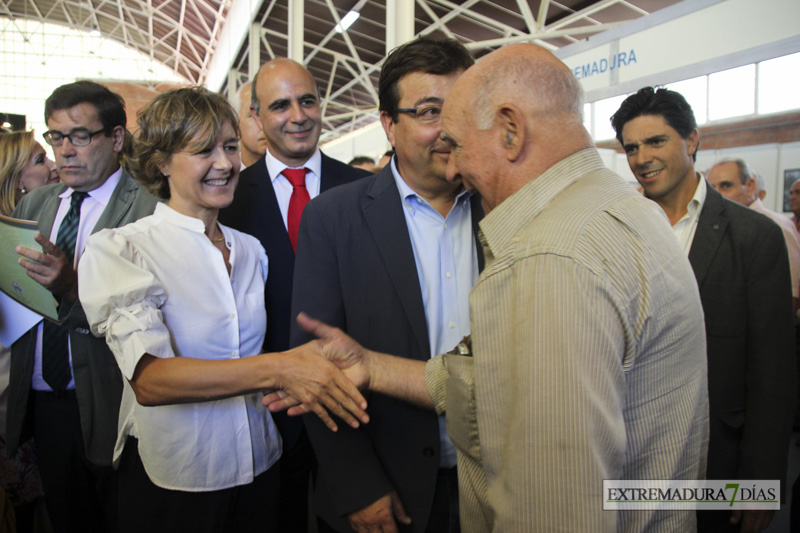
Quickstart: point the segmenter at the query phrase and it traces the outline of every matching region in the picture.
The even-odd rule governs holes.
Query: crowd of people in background
[[[775,511],[603,510],[602,480],[779,480],[787,487],[787,456],[798,400],[800,269],[800,180],[790,190],[791,219],[764,206],[765,180],[742,159],[723,159],[703,173],[694,167],[702,137],[687,99],[670,89],[646,87],[627,97],[610,120],[641,191],[605,167],[583,122],[583,92],[573,74],[554,54],[534,44],[506,45],[477,62],[457,40],[421,37],[392,50],[382,65],[378,88],[380,121],[391,148],[379,160],[361,155],[344,164],[319,150],[322,116],[319,88],[303,65],[283,57],[269,61],[228,99],[200,87],[173,89],[157,96],[140,110],[132,137],[123,99],[96,81],[79,81],[57,87],[45,103],[45,142],[53,149],[53,162],[31,132],[0,132],[0,214],[38,222],[37,249],[16,247],[20,267],[56,298],[59,321],[43,320],[1,352],[0,532],[298,532],[725,531],[757,532],[768,528]],[[800,528],[800,483],[796,484],[793,524]]]

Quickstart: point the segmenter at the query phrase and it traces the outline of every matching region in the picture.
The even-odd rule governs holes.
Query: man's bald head
[[[260,68],[252,83],[251,100],[251,105],[257,114],[260,113],[260,101],[257,89],[258,83],[265,84],[269,78],[274,77],[278,79],[282,79],[286,77],[299,76],[309,81],[319,97],[314,78],[303,65],[294,60],[287,58],[275,58],[263,64]]]
[[[502,48],[486,56],[472,67],[455,83],[443,107],[442,135],[452,146],[447,173],[448,180],[462,179],[466,187],[478,190],[483,197],[484,208],[488,211],[562,159],[592,145],[592,140],[582,123],[582,89],[567,66],[545,49],[531,44],[518,44]]]
[[[322,125],[322,116],[318,92],[315,81],[303,65],[287,58],[278,58],[265,63],[259,70],[252,87],[252,112],[260,125],[268,144],[270,154],[288,166],[296,168],[302,166],[316,151]]]
[[[536,45],[526,43],[507,46],[485,57],[469,74],[475,77],[475,93],[476,125],[482,129],[488,129],[492,119],[492,111],[501,101],[512,101],[518,103],[529,114],[556,121],[583,124],[583,92],[579,83],[567,66],[546,49]]]

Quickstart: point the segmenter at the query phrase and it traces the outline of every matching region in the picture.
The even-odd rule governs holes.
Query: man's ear
[[[393,148],[395,148],[395,143],[393,130],[394,122],[389,114],[385,111],[380,111],[380,120],[388,140]]]
[[[527,132],[521,111],[517,106],[511,103],[505,103],[500,106],[495,119],[495,123],[499,130],[501,137],[501,142],[504,149],[506,159],[511,162],[515,161],[520,157]]]
[[[252,106],[251,106],[249,110],[251,116],[257,125],[258,129],[263,132],[264,130],[261,120],[258,114]]]
[[[120,153],[123,149],[126,130],[123,126],[118,125],[113,128],[111,135],[113,141],[114,153]]]
[[[757,198],[756,191],[756,183],[754,178],[750,178],[744,185],[748,197],[753,199]]]
[[[688,150],[688,155],[690,156],[694,155],[697,151],[699,140],[699,132],[697,128],[694,128],[690,135],[686,139]]]

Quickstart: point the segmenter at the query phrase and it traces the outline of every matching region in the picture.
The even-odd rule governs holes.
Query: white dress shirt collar
[[[267,150],[265,157],[268,171],[273,184],[278,177],[282,175],[283,170],[287,168],[305,168],[317,177],[321,176],[321,153],[318,147],[310,158],[302,165],[298,167],[290,167],[279,160]]]
[[[292,168],[277,159],[267,150],[265,157],[267,168],[271,181],[281,215],[283,220],[284,226],[288,228],[288,208],[293,191],[293,187],[287,178],[281,174],[287,168]],[[304,168],[308,169],[305,182],[310,200],[319,195],[321,188],[321,154],[318,148],[311,157],[307,160],[303,166],[295,168]]]
[[[393,157],[390,162],[392,173],[399,191],[400,195],[404,202],[406,202],[411,198],[415,197],[429,206],[429,203],[411,187],[399,173],[396,164],[396,157]],[[472,193],[462,186],[456,197],[453,207],[456,205],[460,205],[464,208],[468,207],[467,200],[471,197]]]
[[[95,189],[88,192],[88,196],[96,201],[104,207],[107,206],[113,193],[121,178],[122,174],[122,167],[120,166],[104,183]],[[62,199],[70,198],[74,191],[71,187],[67,187],[67,189],[58,196]]]
[[[707,194],[707,183],[702,174],[697,172],[698,184],[694,194],[687,206],[687,213],[673,225],[673,230],[680,243],[687,255],[691,248],[699,219]]]

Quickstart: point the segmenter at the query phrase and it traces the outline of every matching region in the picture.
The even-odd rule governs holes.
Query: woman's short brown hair
[[[225,122],[229,122],[238,135],[239,129],[237,113],[223,96],[201,87],[192,87],[168,91],[157,96],[138,112],[137,119],[139,129],[135,142],[131,173],[155,195],[161,198],[168,199],[170,195],[167,177],[161,172],[160,167],[169,161],[172,155],[192,145],[198,148],[211,145]]]

